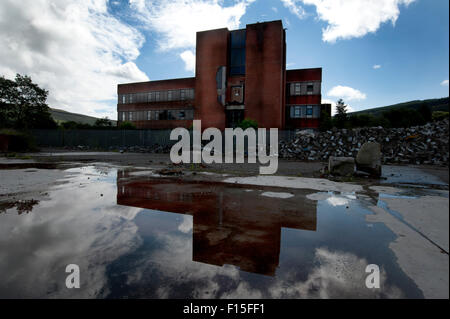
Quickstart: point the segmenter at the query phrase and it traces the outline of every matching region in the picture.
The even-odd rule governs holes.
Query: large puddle
[[[366,216],[374,213],[367,207],[377,205],[379,194],[342,193],[206,182],[183,182],[179,179],[166,177],[162,178],[141,176],[130,171],[111,168],[82,167],[68,169],[65,180],[47,190],[48,199],[26,205],[21,202],[0,206],[0,298],[30,297],[135,298],[422,298],[422,293],[411,279],[400,268],[389,245],[397,236],[382,223],[367,223]],[[66,276],[65,269],[68,264],[76,264],[80,266],[81,284],[80,289],[68,289],[65,285]],[[366,267],[369,263],[378,265],[381,271],[380,289],[366,288]]]

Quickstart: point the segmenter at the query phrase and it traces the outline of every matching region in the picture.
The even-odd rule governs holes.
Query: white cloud
[[[390,22],[394,25],[397,20],[400,13],[400,6],[403,5],[407,6],[416,0],[313,0],[282,0],[285,5],[295,14],[301,19],[305,16],[303,7],[300,5],[300,1],[305,5],[315,5],[318,19],[325,21],[329,24],[323,30],[322,40],[326,42],[334,42],[340,39],[349,39],[362,37],[369,33],[373,33],[377,31],[383,23]]]
[[[447,86],[448,88],[449,84],[449,80],[445,80],[441,82],[441,86]]]
[[[148,76],[136,66],[135,61],[144,42],[144,38],[138,30],[123,23],[111,15],[107,9],[107,0],[64,0],[56,1],[34,0],[23,1],[4,0],[0,1],[0,37],[2,41],[2,48],[0,52],[0,74],[10,78],[14,77],[15,73],[27,74],[39,85],[49,90],[49,106],[75,112],[99,116],[116,117],[115,105],[107,100],[116,100],[117,83],[148,80]]]
[[[362,100],[366,99],[366,94],[363,93],[356,89],[347,86],[343,86],[339,85],[334,87],[329,91],[327,95],[331,97],[341,98],[345,101],[358,100]]]
[[[143,26],[157,33],[158,37],[157,43],[160,50],[195,48],[196,32],[211,29],[223,28],[238,29],[240,25],[240,19],[245,14],[247,6],[251,4],[254,0],[244,0],[237,2],[229,6],[223,6],[221,1],[217,0],[185,0],[163,1],[130,0],[131,7],[135,10],[136,17],[143,23]]]
[[[299,5],[300,0],[281,0],[284,6],[289,9],[290,12],[295,15],[299,18],[302,19],[306,16],[306,12],[305,11],[301,5]]]
[[[180,54],[180,56],[184,62],[185,64],[185,69],[186,71],[195,72],[195,67],[196,57],[194,53],[190,50],[186,50]]]
[[[277,7],[273,7],[270,9],[276,13],[278,12],[278,11]]]
[[[382,66],[377,64],[373,66],[373,69],[380,69],[381,67]]]

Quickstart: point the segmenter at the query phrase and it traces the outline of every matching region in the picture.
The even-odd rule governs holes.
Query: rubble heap
[[[280,141],[279,154],[281,158],[294,159],[305,161],[327,161],[330,156],[341,157],[356,157],[359,150],[365,142],[373,141],[381,144],[382,158],[383,164],[412,164],[449,165],[449,119],[430,123],[425,125],[407,128],[396,128],[388,129],[381,127],[346,129],[335,129],[323,132],[297,131],[294,139],[290,141]]]

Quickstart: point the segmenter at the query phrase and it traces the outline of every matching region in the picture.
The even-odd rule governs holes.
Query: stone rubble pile
[[[362,145],[366,142],[377,142],[381,144],[382,164],[414,164],[449,165],[449,119],[440,121],[429,123],[425,125],[407,128],[396,128],[388,129],[380,127],[349,129],[335,129],[323,132],[297,131],[294,139],[290,141],[280,141],[279,150],[280,158],[293,159],[305,161],[328,161],[330,156],[339,157],[356,157]]]

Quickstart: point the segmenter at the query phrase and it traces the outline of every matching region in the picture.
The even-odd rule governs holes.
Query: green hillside
[[[383,112],[392,110],[396,109],[400,109],[404,108],[418,110],[422,104],[426,105],[430,108],[432,112],[437,111],[444,111],[449,112],[449,96],[444,98],[435,99],[419,100],[411,101],[392,105],[381,107],[373,108],[351,113],[348,114],[353,115],[368,114],[378,116],[382,114]]]
[[[98,118],[81,114],[68,112],[63,110],[52,108],[50,108],[50,112],[54,120],[59,123],[73,121],[79,123],[85,124],[94,125],[96,121]],[[117,122],[111,119],[111,123],[112,121],[114,126]]]

